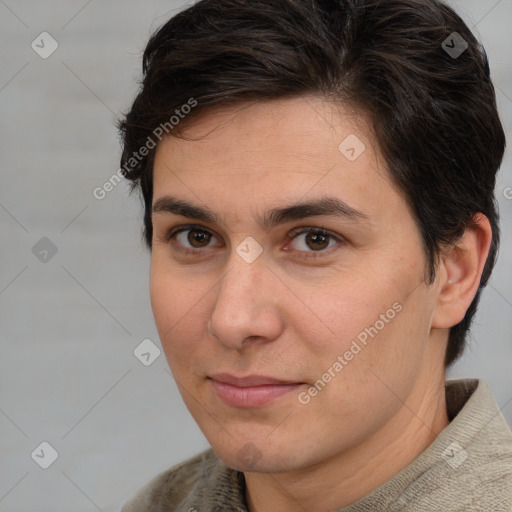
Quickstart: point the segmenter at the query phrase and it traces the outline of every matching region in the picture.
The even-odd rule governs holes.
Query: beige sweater
[[[351,505],[337,510],[339,512],[512,512],[512,433],[498,407],[486,383],[481,380],[466,379],[446,381],[447,409],[450,423],[428,448],[409,465],[385,483]],[[210,449],[158,475],[123,506],[122,512],[248,512],[245,496],[245,485],[243,473],[233,470],[220,461]]]

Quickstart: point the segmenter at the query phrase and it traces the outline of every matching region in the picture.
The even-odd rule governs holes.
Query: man
[[[192,511],[308,512],[345,511],[512,511],[512,435],[485,382],[476,379],[445,382],[445,370],[459,357],[482,290],[494,265],[499,238],[493,191],[505,144],[485,53],[461,19],[441,2],[420,0],[203,0],[172,18],[150,40],[144,54],[142,89],[121,125],[123,140],[122,171],[143,194],[145,239],[151,251],[150,297],[162,345],[185,404],[213,448],[157,476],[124,505],[123,512]]]

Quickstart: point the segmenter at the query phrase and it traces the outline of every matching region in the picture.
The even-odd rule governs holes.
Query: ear
[[[440,263],[436,278],[438,289],[437,305],[433,315],[432,328],[450,328],[462,321],[468,308],[477,292],[484,266],[488,256],[492,238],[492,231],[489,221],[485,215],[478,213],[473,217],[473,224],[467,227],[462,237],[454,246],[449,248],[440,258]]]

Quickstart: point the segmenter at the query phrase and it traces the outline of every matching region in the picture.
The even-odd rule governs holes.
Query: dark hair
[[[119,124],[123,146],[121,165],[123,175],[132,181],[132,189],[140,187],[145,207],[144,238],[150,250],[152,238],[151,206],[154,146],[164,131],[178,137],[187,123],[210,108],[245,101],[261,101],[313,94],[332,102],[357,108],[370,115],[372,128],[392,178],[403,192],[418,225],[428,263],[425,280],[432,284],[441,248],[457,241],[479,211],[488,217],[492,228],[492,243],[478,291],[463,320],[450,330],[445,366],[449,366],[462,354],[466,337],[483,288],[487,282],[495,262],[499,240],[498,215],[494,195],[495,178],[504,153],[505,137],[499,117],[486,54],[467,26],[451,8],[436,0],[202,0],[174,16],[151,37],[143,56],[143,78],[140,90],[129,112]],[[181,115],[184,104],[195,106],[186,117]]]

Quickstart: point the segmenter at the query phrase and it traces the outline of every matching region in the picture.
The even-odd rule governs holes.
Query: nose
[[[267,266],[261,257],[251,263],[244,261],[235,251],[230,260],[229,270],[219,284],[208,327],[210,334],[227,347],[240,350],[249,343],[256,341],[271,341],[277,339],[282,332],[284,321],[278,295],[276,291],[279,281]]]

